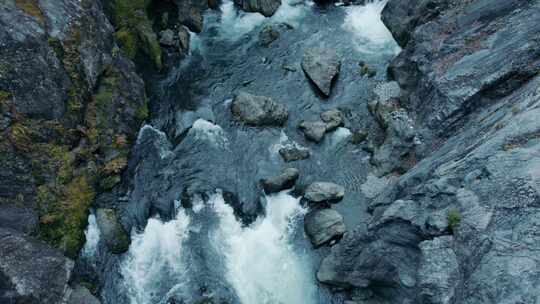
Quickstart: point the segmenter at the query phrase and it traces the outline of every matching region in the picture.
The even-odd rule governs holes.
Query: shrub
[[[459,224],[461,220],[461,215],[459,211],[455,209],[450,209],[447,214],[448,226],[451,231],[454,232],[455,229]]]

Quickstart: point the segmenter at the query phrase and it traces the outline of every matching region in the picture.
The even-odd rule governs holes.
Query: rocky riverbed
[[[282,0],[214,1],[143,1],[7,0],[0,5],[0,303],[164,304],[241,303],[245,304],[536,303],[540,300],[539,219],[540,189],[540,2],[513,0],[354,1],[330,3]]]

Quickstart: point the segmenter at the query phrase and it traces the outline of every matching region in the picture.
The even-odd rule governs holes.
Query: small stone
[[[322,120],[322,121],[326,123],[326,132],[332,131],[336,129],[344,124],[344,119],[343,115],[341,111],[337,109],[332,109],[321,113],[320,116]]]
[[[260,31],[259,36],[259,44],[265,47],[271,46],[269,45],[280,37],[280,33],[276,30],[270,25],[267,25]]]

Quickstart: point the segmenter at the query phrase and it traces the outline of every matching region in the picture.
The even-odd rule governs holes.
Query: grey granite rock
[[[266,17],[269,17],[273,15],[281,5],[281,0],[234,0],[235,4],[243,10],[247,12],[256,12],[260,13]]]
[[[318,143],[322,141],[326,132],[326,126],[327,126],[324,122],[320,121],[302,121],[299,125],[300,130],[304,133],[305,137],[310,140]]]
[[[330,96],[332,83],[340,71],[341,65],[341,61],[335,50],[324,48],[312,48],[305,51],[301,66],[307,76],[325,96]]]
[[[41,242],[33,239],[15,230],[0,228],[0,303],[20,303],[39,304],[43,303],[60,304],[65,300],[69,288],[68,284],[74,264],[71,260],[63,256],[61,252],[52,248]]]
[[[316,249],[334,240],[341,238],[346,231],[346,227],[344,221],[343,216],[333,209],[315,209],[306,214],[304,221],[304,225],[305,231],[311,242]]]
[[[314,182],[307,187],[304,194],[304,198],[312,202],[337,202],[343,198],[345,194],[345,189],[341,186],[333,183],[327,182]]]
[[[231,110],[232,113],[235,118],[245,124],[253,126],[280,126],[284,124],[288,117],[288,111],[284,106],[267,97],[254,95],[244,92],[239,92],[235,97],[232,103]]]
[[[269,178],[263,179],[260,182],[262,186],[265,193],[274,193],[283,190],[291,188],[295,185],[295,183],[299,176],[299,170],[294,168],[286,168],[281,174]]]

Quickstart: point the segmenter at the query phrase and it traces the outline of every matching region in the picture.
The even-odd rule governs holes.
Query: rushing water
[[[286,167],[295,166],[301,173],[298,183],[304,185],[315,180],[332,181],[344,185],[348,195],[334,207],[343,214],[348,228],[366,219],[361,182],[367,177],[369,155],[349,142],[352,131],[368,127],[372,120],[366,106],[371,97],[367,93],[385,81],[384,72],[389,59],[400,50],[379,18],[386,1],[368,1],[365,6],[319,7],[310,2],[286,0],[272,18],[265,18],[259,14],[239,12],[230,0],[224,0],[219,11],[208,11],[205,15],[205,29],[200,35],[191,34],[191,54],[167,75],[152,82],[152,121],[140,130],[133,156],[133,180],[127,199],[120,206],[127,222],[133,226],[131,247],[124,255],[100,255],[103,285],[102,300],[104,304],[195,304],[214,299],[218,303],[243,304],[341,304],[342,300],[317,283],[315,275],[322,253],[313,249],[303,232],[303,216],[307,211],[298,198],[287,191],[268,196],[262,195],[256,184],[259,179],[277,174]],[[232,96],[238,89],[268,96],[286,105],[289,110],[289,121],[283,128],[247,128],[233,123],[229,109]],[[334,47],[343,59],[341,73],[330,98],[323,101],[302,74],[299,64],[306,47]],[[306,141],[296,127],[301,120],[315,118],[324,110],[337,107],[346,113],[347,125],[328,134],[322,143],[315,145]],[[284,145],[302,145],[310,148],[311,156],[308,160],[288,164],[283,162],[277,150]],[[278,25],[283,22],[289,24],[269,48],[257,44],[259,31],[266,25]],[[102,248],[95,220],[91,215],[84,252],[91,255]],[[367,78],[358,73],[360,59],[379,72],[376,77]]]

